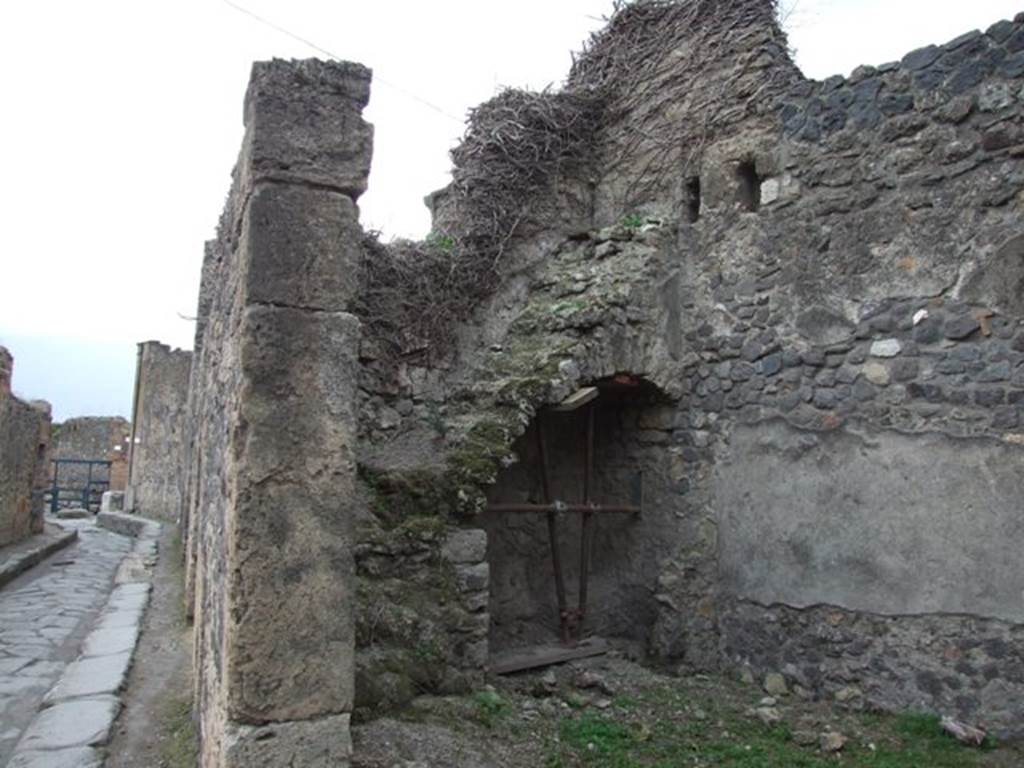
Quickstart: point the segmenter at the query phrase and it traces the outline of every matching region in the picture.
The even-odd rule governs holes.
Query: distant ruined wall
[[[185,417],[192,353],[186,350],[174,349],[155,341],[140,343],[136,379],[129,461],[129,485],[132,511],[145,516],[170,521],[178,520],[181,510],[184,480]]]
[[[110,475],[110,490],[124,490],[127,484],[129,443],[131,430],[129,422],[121,417],[75,417],[55,425],[51,458],[64,459],[111,460]],[[60,484],[86,483],[88,469],[65,464],[60,470]],[[104,476],[100,470],[94,470],[94,477]]]
[[[50,434],[50,409],[47,403],[40,401],[25,403],[11,394],[13,359],[6,348],[0,347],[0,547],[15,543],[34,533],[43,533],[42,493],[46,483]]]
[[[189,401],[188,555],[190,595],[194,596],[196,687],[201,766],[347,765],[350,751],[348,729],[353,697],[353,600],[352,524],[355,511],[355,380],[360,332],[359,320],[346,312],[358,281],[361,253],[355,201],[366,186],[373,131],[359,116],[369,96],[370,71],[355,64],[273,61],[254,65],[245,105],[245,138],[216,241],[207,245]]]

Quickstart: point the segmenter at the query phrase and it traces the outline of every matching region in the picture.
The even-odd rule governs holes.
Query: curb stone
[[[0,564],[0,588],[28,569],[44,560],[51,555],[66,547],[78,539],[78,533],[76,529],[66,529],[60,528],[59,533],[54,533],[54,537],[31,546],[23,551],[14,553]],[[47,538],[45,534],[36,536],[40,538]]]
[[[93,628],[84,640],[79,658],[68,666],[44,699],[41,711],[35,717],[20,741],[9,764],[9,768],[101,768],[105,758],[98,748],[108,743],[113,725],[121,709],[120,694],[126,683],[151,591],[152,569],[156,562],[160,524],[136,517],[128,525],[116,520],[111,526],[97,519],[98,524],[117,533],[136,537],[135,545],[122,561],[114,580],[115,586]]]
[[[160,529],[160,523],[136,515],[119,512],[101,512],[96,515],[95,522],[99,526],[123,535],[127,535],[136,538],[151,538],[154,545]]]
[[[8,764],[8,768],[101,768],[102,760],[97,750],[91,747],[85,747],[57,751],[59,752],[28,751],[16,753]]]

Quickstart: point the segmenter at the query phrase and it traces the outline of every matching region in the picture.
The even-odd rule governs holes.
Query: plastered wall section
[[[194,595],[196,692],[203,766],[348,765],[350,749],[348,722],[353,699],[352,544],[354,393],[360,325],[346,310],[358,278],[360,251],[355,197],[366,188],[372,131],[359,115],[369,96],[369,70],[353,64],[273,61],[254,65],[245,105],[246,134],[216,241],[208,246],[201,291],[199,327],[190,399],[188,509],[190,592]]]
[[[856,430],[818,434],[796,431],[779,422],[740,427],[732,434],[731,455],[720,463],[715,485],[722,516],[720,535],[723,580],[729,589],[765,605],[780,602],[801,608],[824,603],[862,611],[893,614],[968,613],[1024,623],[1024,576],[1016,564],[1024,533],[1019,501],[1024,497],[1024,452],[1021,447],[995,438],[950,438],[937,432],[918,436]]]
[[[13,358],[5,348],[0,347],[0,547],[17,542],[34,533],[41,533],[43,528],[42,491],[45,485],[50,431],[50,412],[48,404],[40,401],[27,403],[12,395],[10,385],[13,368]]]
[[[188,350],[174,349],[154,341],[140,343],[133,411],[132,437],[130,442],[129,477],[133,511],[148,517],[177,522],[181,511],[184,484],[185,415],[192,355]]]

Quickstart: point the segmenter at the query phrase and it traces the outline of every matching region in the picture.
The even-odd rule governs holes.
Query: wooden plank
[[[601,655],[611,650],[606,640],[597,637],[585,639],[574,647],[558,645],[547,645],[516,649],[493,657],[490,664],[490,672],[502,675],[564,663],[569,661]]]
[[[600,393],[597,387],[585,387],[578,390],[558,404],[552,407],[553,411],[570,411],[575,410],[590,402],[598,397]]]

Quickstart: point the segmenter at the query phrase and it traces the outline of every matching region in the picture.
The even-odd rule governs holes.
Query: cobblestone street
[[[119,564],[132,547],[132,539],[97,527],[92,520],[64,522],[65,527],[75,526],[79,533],[79,540],[0,589],[0,766],[7,765],[17,743],[37,712],[46,694],[69,664],[79,655],[81,644],[112,591],[114,575]]]

